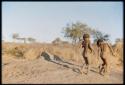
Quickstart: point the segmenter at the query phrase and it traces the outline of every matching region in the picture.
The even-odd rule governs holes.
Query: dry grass
[[[8,43],[3,43],[2,46],[2,51],[3,55],[6,54],[11,55],[17,57],[23,57],[29,60],[33,60],[39,58],[42,53],[42,52],[46,51],[52,54],[53,55],[55,55],[63,58],[67,60],[72,60],[76,62],[81,62],[82,60],[82,50],[83,50],[82,48],[78,48],[77,44],[76,46],[72,46],[71,44],[58,45],[48,44],[24,44]],[[121,43],[116,43],[113,47],[114,52],[116,52],[117,57],[113,57],[113,59],[118,60],[119,63],[123,63],[123,44]],[[93,45],[93,48],[95,52],[95,54],[91,54],[92,64],[93,65],[94,65],[98,64],[97,55],[98,51],[97,53],[97,47],[94,43]]]
[[[118,58],[118,63],[122,65],[123,65],[123,56],[124,58],[123,53],[123,43],[121,42],[116,43],[113,47],[113,49],[116,55],[117,60]]]
[[[103,77],[96,73],[92,72],[91,72],[89,76],[83,75],[81,75],[74,71],[75,66],[68,65],[68,67],[65,66],[67,65],[61,65],[53,62],[49,62],[47,61],[42,57],[40,57],[42,53],[46,51],[46,54],[47,52],[49,56],[53,56],[55,55],[69,62],[74,60],[73,64],[79,63],[81,65],[82,61],[84,64],[84,61],[82,57],[82,48],[78,48],[78,46],[73,46],[69,44],[66,44],[56,45],[44,43],[40,44],[41,43],[27,44],[8,43],[2,43],[2,82],[5,83],[35,83],[39,84],[44,83],[122,83],[122,71],[121,73],[122,68],[117,68],[121,66],[123,65],[121,63],[123,63],[123,44],[117,44],[113,46],[113,50],[116,52],[117,56],[117,57],[110,56],[111,59],[113,64],[117,64],[118,61],[119,63],[119,66],[115,67],[116,70],[116,68],[120,69],[119,71],[114,70],[112,71],[116,71],[116,73],[112,73],[111,79],[107,79]],[[97,46],[93,44],[93,48],[95,52],[95,54],[91,54],[91,60],[92,60],[91,64],[96,67],[97,65],[98,67],[97,51]]]

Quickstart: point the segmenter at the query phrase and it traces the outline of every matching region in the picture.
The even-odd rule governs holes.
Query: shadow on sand
[[[56,55],[53,56],[52,54],[52,56],[47,53],[48,52],[44,52],[40,55],[43,57],[44,57],[44,59],[50,62],[52,62],[56,64],[60,65],[66,68],[72,69],[74,72],[81,73],[79,69],[73,66],[78,66],[80,65],[76,65],[72,63],[65,61]]]

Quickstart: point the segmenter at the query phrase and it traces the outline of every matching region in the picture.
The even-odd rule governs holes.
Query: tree
[[[71,39],[72,43],[75,44],[81,41],[84,34],[88,33],[89,34],[92,36],[93,36],[94,40],[95,43],[98,39],[105,39],[103,40],[108,41],[110,36],[107,34],[101,32],[101,31],[93,29],[89,27],[85,24],[80,22],[75,22],[77,23],[72,23],[71,25],[67,24],[67,26],[63,28],[64,37]]]
[[[121,42],[123,42],[123,39],[119,38],[118,37],[115,41],[116,43]]]
[[[12,37],[15,41],[19,36],[19,34],[17,33],[13,33]]]
[[[97,42],[98,39],[103,39],[104,41],[108,41],[110,36],[109,34],[102,33],[101,31],[93,29],[92,34],[94,38],[94,42]]]
[[[37,41],[33,38],[29,37],[30,38],[27,38],[29,42],[33,42]]]
[[[26,42],[26,38],[21,38],[18,33],[14,33],[12,36],[13,39],[16,40],[23,40],[25,44]]]
[[[59,37],[57,38],[53,41],[51,42],[54,44],[58,44],[62,41],[61,40]]]
[[[84,33],[88,33],[91,34],[91,30],[87,25],[80,22],[75,22],[77,23],[72,23],[70,26],[69,23],[66,27],[65,26],[63,30],[64,36],[65,37],[66,37],[72,40],[72,43],[75,44],[81,40]]]
[[[19,37],[15,39],[24,41],[25,44],[26,42],[26,38],[23,38]]]

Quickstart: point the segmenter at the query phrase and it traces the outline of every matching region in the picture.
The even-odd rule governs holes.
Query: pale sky
[[[2,36],[4,36],[5,40],[10,41],[12,41],[12,34],[14,33],[18,33],[21,35],[19,36],[33,37],[37,39],[37,41],[44,42],[50,42],[54,40],[55,38],[59,37],[63,40],[68,40],[63,37],[62,28],[66,26],[66,24],[79,21],[83,23],[86,23],[89,27],[100,30],[102,32],[110,34],[110,38],[112,42],[114,42],[116,38],[123,38],[123,2],[77,2],[4,2],[6,1],[2,2]]]

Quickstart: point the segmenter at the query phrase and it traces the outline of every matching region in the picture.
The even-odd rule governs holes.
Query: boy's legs
[[[87,58],[88,61],[87,66],[87,73],[89,73],[91,68],[91,59],[89,55]]]
[[[90,70],[90,62],[89,57],[84,57],[85,61],[85,64],[86,74],[88,74]]]
[[[84,66],[83,66],[81,71],[83,74],[83,67],[85,67],[86,71],[86,73],[87,75],[90,70],[90,58],[88,54],[89,53],[83,52],[83,58],[85,62]]]
[[[110,73],[110,65],[108,61],[106,59],[106,63],[105,72],[105,76],[108,76]]]
[[[106,60],[102,57],[101,58],[103,62],[101,66],[100,65],[100,70],[99,72],[102,76],[106,70],[106,66],[107,68],[106,64]]]
[[[82,74],[83,72],[83,68],[87,69],[87,71],[89,66],[88,65],[88,59],[83,53],[83,58],[85,62],[85,64],[83,64],[81,71]]]

